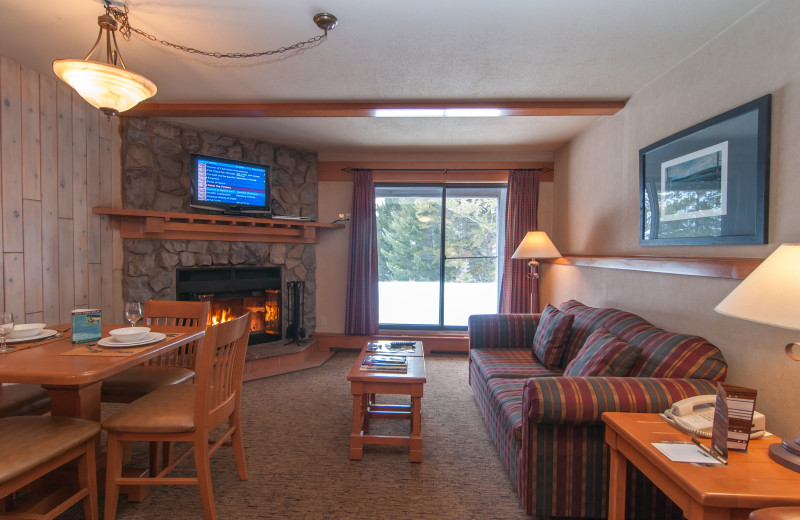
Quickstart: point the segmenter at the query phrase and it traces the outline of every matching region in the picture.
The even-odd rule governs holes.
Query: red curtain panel
[[[349,268],[346,308],[345,334],[366,335],[376,334],[379,328],[378,299],[378,272],[377,229],[373,175],[371,170],[354,170],[353,197],[351,214]]]
[[[538,284],[533,280],[533,298],[528,260],[510,258],[528,231],[537,231],[537,211],[540,175],[538,170],[513,170],[509,172],[507,194],[504,258],[504,264],[500,300],[500,313],[535,313],[539,311],[538,296]]]

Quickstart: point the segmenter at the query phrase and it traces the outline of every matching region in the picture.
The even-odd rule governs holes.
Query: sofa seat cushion
[[[571,332],[574,316],[570,314],[563,312],[548,304],[543,312],[534,337],[533,346],[533,354],[546,368],[559,368]]]
[[[515,475],[517,471],[517,464],[521,449],[522,425],[522,398],[526,380],[519,378],[496,378],[488,381],[481,391],[473,385],[476,403],[482,415],[493,443],[496,447],[505,468],[509,475]]]
[[[522,399],[526,380],[517,378],[495,378],[487,382],[489,405],[494,409],[500,411],[499,416],[500,422],[497,426],[501,425],[507,431],[511,432],[516,443],[521,442],[521,436],[522,420],[521,416],[522,406]]]
[[[564,372],[564,376],[580,376],[591,377],[614,376],[622,377],[627,375],[631,368],[641,355],[642,349],[621,340],[602,327],[590,335],[587,339],[586,343],[575,358],[568,364]]]
[[[530,351],[525,349],[470,349],[470,356],[473,367],[479,378],[484,381],[497,377],[510,378],[522,378],[560,375],[563,371],[559,369],[548,369],[531,357]]]

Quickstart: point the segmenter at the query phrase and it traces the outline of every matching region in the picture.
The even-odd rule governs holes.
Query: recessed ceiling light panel
[[[502,109],[492,108],[392,108],[386,108],[384,109],[376,109],[373,113],[373,117],[498,117],[504,115]]]

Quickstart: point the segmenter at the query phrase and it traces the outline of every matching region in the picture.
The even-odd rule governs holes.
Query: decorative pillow
[[[563,312],[548,304],[541,316],[533,341],[533,356],[547,368],[555,368],[559,367],[571,330],[574,316]]]
[[[641,354],[642,348],[623,341],[604,328],[600,328],[588,337],[584,346],[567,366],[563,375],[568,376],[626,376]]]

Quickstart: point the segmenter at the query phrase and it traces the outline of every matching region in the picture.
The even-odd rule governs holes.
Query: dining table
[[[0,354],[0,383],[28,383],[39,384],[47,390],[51,399],[51,415],[75,417],[100,421],[101,389],[102,381],[106,378],[200,339],[205,335],[205,327],[150,326],[151,332],[163,338],[148,344],[116,347],[110,339],[109,331],[126,326],[117,324],[101,325],[101,340],[73,344],[69,324],[47,326],[47,330],[58,331],[54,336],[39,340],[13,343],[14,351]]]

